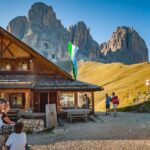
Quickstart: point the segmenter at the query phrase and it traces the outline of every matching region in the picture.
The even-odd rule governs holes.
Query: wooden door
[[[40,93],[40,112],[45,112],[45,108],[46,106],[44,105],[48,104],[48,93]]]
[[[57,93],[55,92],[50,92],[49,95],[49,104],[56,104],[57,102]]]

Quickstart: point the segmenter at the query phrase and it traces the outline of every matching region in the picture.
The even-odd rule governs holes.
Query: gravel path
[[[118,113],[118,117],[113,117],[112,113],[110,116],[105,116],[104,113],[97,113],[96,117],[97,118],[93,117],[86,123],[85,123],[81,121],[77,121],[70,124],[65,121],[61,121],[64,125],[64,127],[58,128],[55,130],[53,134],[48,133],[44,133],[28,135],[28,139],[29,143],[33,145],[37,145],[36,150],[41,149],[39,145],[48,144],[46,145],[45,145],[45,149],[61,149],[65,150],[86,149],[91,149],[95,150],[100,149],[115,149],[126,149],[124,150],[133,149],[137,149],[141,150],[141,149],[145,150],[149,149],[150,150],[150,114],[128,113]]]

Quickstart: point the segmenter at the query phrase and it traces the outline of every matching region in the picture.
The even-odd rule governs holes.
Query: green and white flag
[[[72,42],[68,42],[68,51],[72,64],[72,66],[74,78],[76,81],[77,75],[77,65],[76,58],[76,54],[79,48],[71,43]]]

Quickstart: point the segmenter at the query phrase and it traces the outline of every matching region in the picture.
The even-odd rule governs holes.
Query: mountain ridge
[[[57,64],[63,65],[60,67],[66,68],[65,63],[70,61],[70,59],[67,50],[67,45],[68,41],[70,41],[78,46],[79,46],[79,50],[77,54],[77,60],[92,61],[96,61],[104,63],[121,62],[127,64],[131,64],[143,62],[148,60],[148,50],[144,41],[135,30],[133,30],[129,27],[122,27],[118,27],[116,31],[113,34],[110,40],[102,44],[100,44],[93,39],[90,33],[90,30],[82,20],[70,26],[67,30],[61,22],[57,17],[54,11],[52,6],[49,6],[41,2],[38,2],[33,4],[29,10],[28,17],[24,16],[20,16],[15,18],[10,21],[7,27],[7,30],[14,35],[37,51],[45,57]],[[124,45],[117,48],[119,49],[114,50],[114,46],[120,45],[122,42]],[[130,46],[125,46],[128,42]]]

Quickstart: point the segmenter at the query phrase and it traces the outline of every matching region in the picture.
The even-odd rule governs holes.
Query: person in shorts
[[[114,112],[114,117],[118,116],[117,115],[117,107],[119,103],[118,95],[117,97],[115,94],[115,92],[113,92],[112,95],[112,100]]]
[[[105,100],[106,106],[106,115],[109,115],[110,113],[110,104],[111,98],[106,92],[106,102]]]

